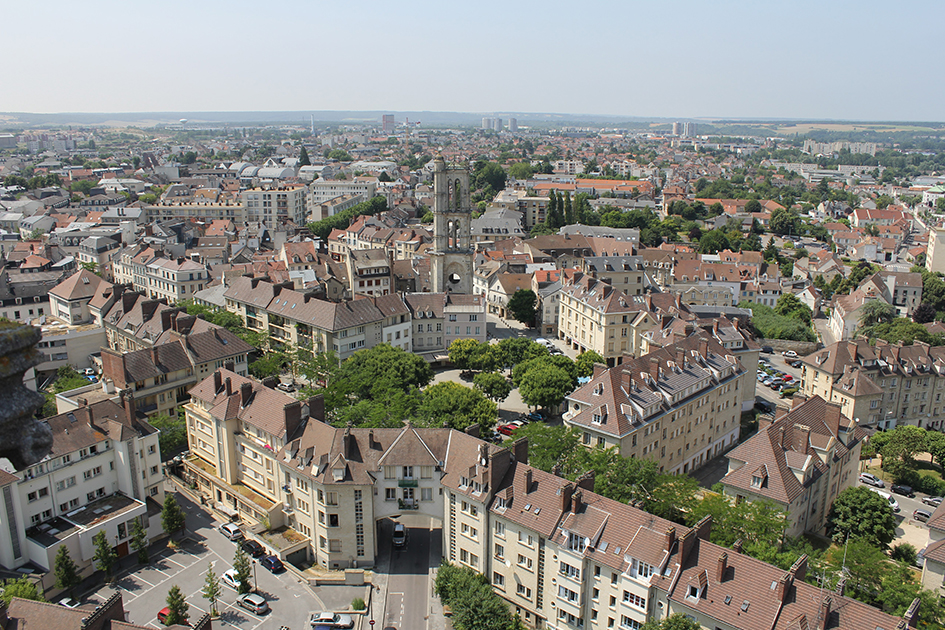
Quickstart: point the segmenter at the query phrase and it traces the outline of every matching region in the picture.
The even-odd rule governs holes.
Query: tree
[[[427,426],[448,426],[462,431],[473,424],[478,424],[483,435],[490,431],[495,424],[497,415],[496,403],[488,400],[482,392],[450,381],[435,384],[423,390],[423,399],[417,412],[419,420]]]
[[[475,339],[469,338],[461,338],[453,341],[450,345],[448,350],[448,354],[450,361],[457,369],[464,370],[470,370],[481,351],[481,342]]]
[[[298,161],[299,166],[307,166],[311,165],[310,159],[306,147],[302,146],[300,151],[299,162]]]
[[[580,451],[580,434],[574,429],[560,425],[550,426],[540,423],[529,423],[514,430],[511,438],[516,439],[524,437],[528,439],[528,464],[546,472],[550,472],[556,463],[563,462],[566,457]]]
[[[164,623],[168,626],[175,625],[186,625],[189,615],[189,606],[186,602],[185,598],[179,587],[175,584],[171,588],[168,593],[166,600],[167,607],[169,611]]]
[[[494,192],[503,190],[505,186],[507,175],[500,165],[492,162],[478,161],[474,168],[474,189],[480,189],[491,188],[494,196]]]
[[[724,231],[717,229],[703,233],[699,241],[699,252],[705,254],[713,254],[724,249],[729,249],[731,245]]]
[[[537,297],[534,292],[529,289],[518,289],[510,298],[507,306],[514,319],[529,326],[534,325],[537,309],[536,310]]]
[[[152,426],[160,431],[159,436],[159,445],[161,452],[162,458],[166,459],[185,446],[187,443],[186,422],[176,414],[173,418],[166,413],[161,413],[148,420]]]
[[[493,347],[498,349],[497,352],[501,365],[510,368],[520,363],[535,358],[549,356],[549,351],[545,346],[525,337],[511,337],[502,340]]]
[[[569,191],[564,191],[563,212],[565,225],[570,225],[574,223],[574,216],[572,206],[572,202]]]
[[[71,557],[66,545],[61,545],[58,551],[55,560],[55,588],[71,592],[82,580],[77,566]]]
[[[660,621],[654,619],[643,625],[641,630],[702,630],[702,626],[690,617],[682,613],[675,613]]]
[[[913,321],[920,324],[931,322],[935,319],[936,313],[935,308],[927,302],[922,302],[915,310],[913,313]]]
[[[806,324],[810,324],[812,317],[811,309],[805,304],[793,293],[784,293],[778,299],[774,310],[776,314],[785,317],[789,317],[801,320]]]
[[[205,583],[201,590],[202,596],[209,601],[210,607],[210,613],[211,617],[216,616],[216,602],[222,594],[223,590],[218,578],[213,569],[213,563],[208,561],[208,566],[205,578]]]
[[[505,400],[513,389],[512,385],[505,376],[496,372],[483,372],[475,375],[473,381],[477,388],[486,396],[497,403]]]
[[[239,545],[237,546],[232,566],[236,573],[236,578],[239,583],[237,590],[239,594],[245,594],[253,591],[253,586],[250,581],[252,568],[249,558]]]
[[[760,202],[756,199],[751,199],[745,204],[744,211],[747,213],[759,213],[763,211],[763,208]]]
[[[518,180],[526,180],[531,178],[534,173],[533,167],[527,162],[518,162],[513,164],[509,168],[509,175]]]
[[[103,572],[106,577],[106,581],[110,580],[112,568],[117,560],[117,556],[108,539],[104,530],[100,530],[93,538],[93,543],[95,550],[93,557],[93,562],[96,569]]]
[[[131,530],[131,539],[130,546],[137,554],[138,563],[145,564],[149,563],[148,543],[147,534],[142,525],[140,518],[135,518],[132,523]]]
[[[884,468],[892,460],[898,460],[909,468],[915,468],[915,454],[927,451],[927,431],[917,426],[905,425],[899,425],[892,431],[887,433],[887,440],[880,450],[883,457]]]
[[[589,350],[581,353],[576,359],[575,364],[579,377],[589,377],[593,375],[595,363],[606,365],[606,360],[594,350]]]
[[[5,580],[3,583],[2,593],[0,593],[0,598],[8,607],[13,597],[41,602],[46,600],[35,584],[28,577],[24,576],[23,577],[11,580]]]
[[[687,513],[691,512],[696,501],[696,494],[699,490],[699,485],[696,479],[687,475],[671,475],[665,474],[659,476],[652,488],[648,488],[648,493],[643,501],[643,509],[647,512],[668,520],[676,522],[684,522]]]
[[[178,504],[175,497],[172,493],[166,493],[161,515],[162,526],[165,533],[169,536],[182,529],[186,523],[186,518],[184,513]]]
[[[771,214],[771,218],[769,222],[769,227],[772,232],[779,235],[791,234],[796,235],[801,232],[801,221],[799,216],[791,210],[783,208],[775,208]]]
[[[519,388],[522,399],[526,404],[546,409],[554,408],[561,404],[565,397],[573,391],[575,386],[571,376],[562,368],[549,364],[542,363],[526,372],[520,382]]]
[[[832,533],[833,540],[840,545],[848,538],[861,540],[871,545],[885,549],[895,536],[896,521],[892,509],[887,500],[863,486],[856,486],[843,490],[834,502],[828,520],[828,528]]]
[[[895,317],[895,308],[891,305],[880,300],[869,300],[862,307],[859,319],[861,326],[866,327],[881,323],[887,323],[892,321]]]

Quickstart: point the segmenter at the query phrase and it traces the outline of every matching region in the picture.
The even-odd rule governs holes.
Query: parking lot
[[[152,558],[148,566],[137,567],[121,575],[114,585],[106,585],[82,601],[101,603],[115,592],[120,590],[129,622],[163,629],[155,616],[165,605],[168,592],[173,585],[179,586],[189,606],[190,619],[195,620],[209,610],[209,603],[201,594],[209,562],[219,578],[232,564],[237,545],[227,539],[215,529],[220,524],[178,494],[178,501],[188,510],[188,538],[181,541],[177,550],[166,549]],[[289,570],[275,575],[258,565],[254,565],[257,592],[267,600],[272,611],[262,616],[258,616],[236,605],[237,592],[220,582],[223,592],[216,605],[221,621],[245,630],[254,630],[258,628],[278,630],[281,625],[297,629],[306,627],[309,612],[323,609],[323,602]]]

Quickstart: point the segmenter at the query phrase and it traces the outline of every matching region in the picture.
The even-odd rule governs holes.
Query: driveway
[[[432,621],[432,584],[430,578],[431,570],[439,566],[441,554],[441,528],[431,530],[432,519],[418,515],[404,515],[398,520],[408,527],[407,546],[401,549],[394,549],[391,543],[391,521],[383,521],[379,527],[378,554],[389,558],[387,589],[381,628],[385,630],[420,630],[437,625],[442,626],[442,622]]]

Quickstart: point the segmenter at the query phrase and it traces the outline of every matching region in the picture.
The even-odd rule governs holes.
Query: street
[[[894,497],[900,506],[900,512],[895,514],[897,522],[896,535],[891,545],[906,543],[913,545],[917,551],[924,549],[929,543],[929,533],[926,523],[913,519],[913,512],[917,509],[923,509],[933,513],[936,508],[922,503],[922,499],[929,495],[917,493],[914,499],[890,492],[890,483],[887,479],[885,488],[878,489]],[[871,486],[858,481],[857,485],[871,488]]]
[[[430,570],[440,565],[441,531],[439,527],[431,532],[431,519],[417,515],[404,515],[398,520],[408,527],[407,545],[403,548],[395,549],[391,543],[392,521],[381,522],[378,543],[379,556],[387,555],[390,559],[383,625],[383,630],[420,630],[427,627],[433,585],[430,581]]]

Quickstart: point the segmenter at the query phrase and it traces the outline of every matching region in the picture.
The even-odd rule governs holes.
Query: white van
[[[882,491],[875,487],[871,487],[870,490],[878,494],[885,499],[896,514],[901,510],[900,506],[894,497],[890,494]]]

